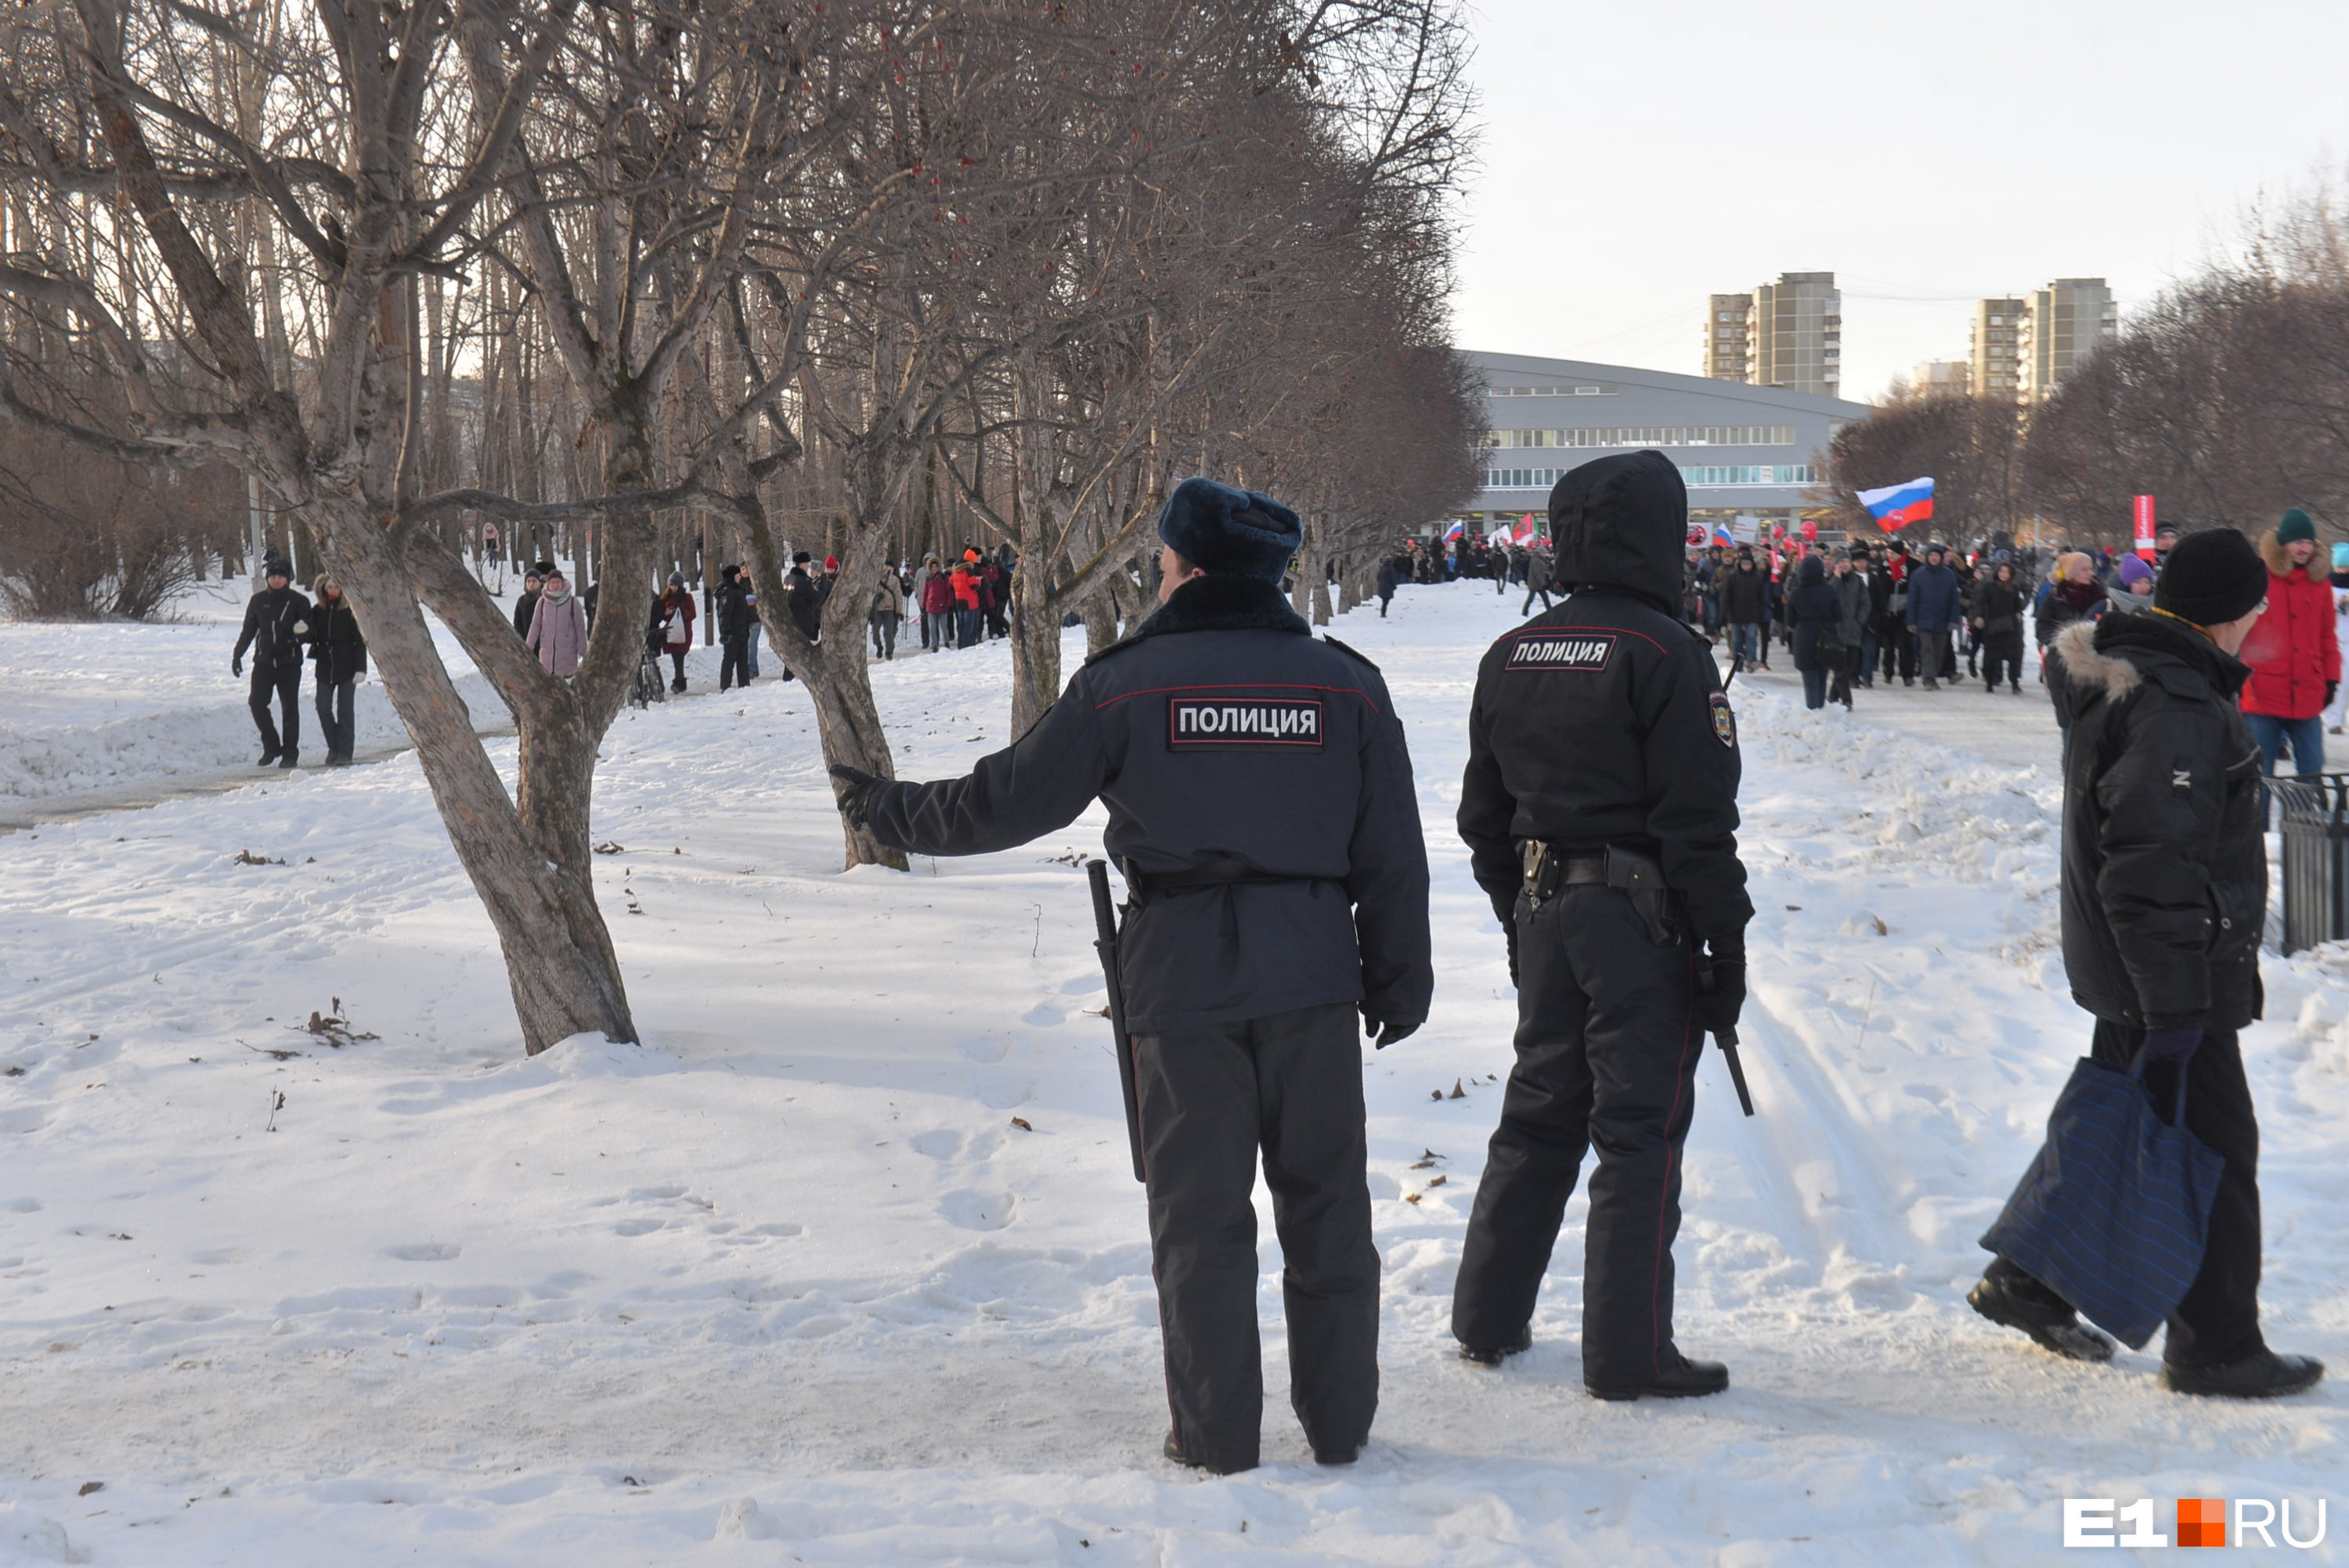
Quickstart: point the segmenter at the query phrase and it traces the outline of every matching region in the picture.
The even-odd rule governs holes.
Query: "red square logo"
[[[2217,1499],[2178,1499],[2177,1502],[2177,1544],[2180,1547],[2224,1547],[2226,1543],[2226,1501]]]

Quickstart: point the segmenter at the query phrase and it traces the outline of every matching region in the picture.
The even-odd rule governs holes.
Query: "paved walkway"
[[[2018,767],[2038,766],[2052,772],[2057,767],[2062,744],[2050,701],[2034,671],[2027,669],[2020,696],[2003,687],[1992,695],[1977,677],[1928,693],[1920,683],[1913,687],[1881,681],[1873,688],[1855,688],[1853,715],[1863,722],[1890,727],[1982,759]],[[1784,667],[1768,671],[1750,670],[1737,676],[1737,684],[1748,683],[1802,700],[1802,686],[1789,654],[1773,662]]]

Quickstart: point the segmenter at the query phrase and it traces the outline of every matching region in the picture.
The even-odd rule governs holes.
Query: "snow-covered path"
[[[523,1062],[492,942],[408,758],[0,838],[0,1557],[130,1563],[2017,1563],[2056,1554],[2064,1496],[2184,1497],[2328,1497],[2349,1432],[2338,1385],[2277,1408],[2209,1407],[2160,1393],[2150,1353],[2097,1370],[2056,1362],[1979,1322],[1960,1299],[1982,1258],[1972,1243],[2021,1169],[2085,1034],[2054,952],[2054,770],[2015,768],[2003,730],[1954,752],[1860,713],[1810,716],[1775,680],[1740,688],[1756,991],[1745,1038],[1761,1117],[1743,1120],[1716,1062],[1704,1065],[1680,1251],[1682,1343],[1732,1363],[1732,1393],[1683,1407],[1599,1405],[1578,1387],[1580,1200],[1570,1209],[1530,1353],[1492,1375],[1450,1357],[1447,1299],[1514,1017],[1498,934],[1451,829],[1474,663],[1513,606],[1462,585],[1413,590],[1332,629],[1381,663],[1410,727],[1436,874],[1437,1011],[1419,1037],[1368,1058],[1376,1220],[1387,1272],[1382,1409],[1371,1449],[1352,1471],[1313,1468],[1276,1391],[1259,1472],[1202,1481],[1156,1457],[1164,1421],[1140,1193],[1128,1178],[1077,851],[1098,848],[1099,818],[1000,857],[845,875],[804,701],[784,683],[623,717],[598,780],[604,889],[647,1047],[572,1045]],[[2267,962],[2270,1020],[2246,1037],[2264,1120],[2271,1338],[2338,1361],[2348,1349],[2349,953]],[[904,773],[949,775],[1006,738],[1008,672],[1000,647],[882,665],[875,681]],[[367,1039],[334,1047],[295,1026],[334,998]],[[1269,1388],[1285,1382],[1276,1273],[1263,1293]]]

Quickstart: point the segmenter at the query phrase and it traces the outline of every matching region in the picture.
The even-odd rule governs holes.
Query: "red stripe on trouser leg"
[[[1661,1271],[1666,1252],[1665,1231],[1667,1215],[1672,1202],[1671,1188],[1680,1147],[1671,1135],[1682,1097],[1690,1088],[1688,1067],[1690,1043],[1694,1037],[1693,1016],[1695,940],[1692,933],[1690,938],[1688,1005],[1684,1017],[1682,1047],[1679,1060],[1673,1098],[1665,1126],[1667,1155],[1663,1181],[1660,1190],[1654,1269],[1651,1277],[1651,1372],[1661,1377]]]

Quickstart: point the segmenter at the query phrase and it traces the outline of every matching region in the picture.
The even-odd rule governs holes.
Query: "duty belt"
[[[1599,884],[1625,891],[1652,941],[1660,944],[1676,941],[1678,933],[1663,870],[1652,855],[1620,846],[1609,846],[1600,855],[1573,854],[1542,840],[1527,840],[1520,845],[1525,890],[1530,912],[1537,912],[1563,887]]]

